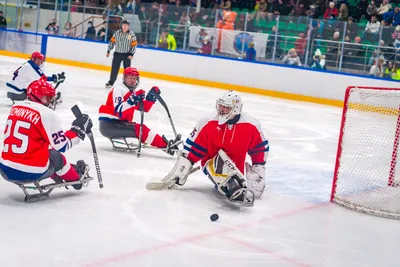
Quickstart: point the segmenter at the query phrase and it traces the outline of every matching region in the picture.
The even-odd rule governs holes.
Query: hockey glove
[[[190,173],[193,167],[193,163],[183,155],[182,156],[182,152],[179,152],[177,161],[176,161],[175,165],[169,174],[163,179],[162,180],[163,183],[169,183],[171,188],[172,187],[176,184],[181,186],[185,184]]]
[[[62,73],[56,74],[54,74],[52,75],[54,83],[63,83],[65,80],[66,79],[65,74],[63,71]]]
[[[153,86],[149,92],[148,93],[146,97],[146,100],[152,102],[156,102],[157,98],[156,99],[156,95],[160,95],[161,93],[160,89],[156,86]]]
[[[265,188],[265,165],[262,165],[256,164],[252,166],[246,162],[245,167],[246,165],[246,171],[247,187],[254,192],[255,196],[255,197],[259,198],[263,193]]]
[[[86,133],[90,132],[93,126],[92,122],[90,118],[87,114],[83,114],[82,116],[74,120],[72,123],[71,131],[75,132],[81,140],[84,140],[85,138]]]
[[[138,105],[145,97],[145,91],[142,89],[140,89],[133,94],[127,99],[127,103],[132,106]]]

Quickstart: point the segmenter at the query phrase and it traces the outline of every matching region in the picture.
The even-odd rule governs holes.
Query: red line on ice
[[[291,263],[297,266],[304,267],[310,267],[310,265],[305,264],[288,257],[284,256],[272,251],[250,243],[234,238],[225,235],[223,238],[227,239],[233,242],[237,243],[241,245],[266,254],[271,255],[280,260],[286,262]]]
[[[225,230],[219,230],[193,236],[177,240],[173,242],[167,242],[151,247],[132,251],[121,254],[108,258],[100,260],[99,261],[84,265],[86,267],[99,267],[117,263],[128,259],[153,253],[158,252],[161,250],[176,246],[201,240],[206,238],[220,236],[224,234],[228,233],[234,229],[238,230],[247,226],[268,222],[283,218],[312,210],[317,209],[330,203],[329,202],[294,210],[285,212],[284,212],[272,217],[263,218],[257,221],[244,223],[231,226]],[[279,255],[271,251],[278,258],[284,261],[289,261],[295,263],[296,261]],[[309,265],[297,265],[304,267]],[[253,248],[256,249],[255,245]],[[266,249],[264,252],[266,253]]]

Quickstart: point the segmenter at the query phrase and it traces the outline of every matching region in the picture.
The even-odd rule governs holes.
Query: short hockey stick
[[[104,187],[101,173],[99,162],[97,154],[97,150],[95,144],[93,135],[92,131],[90,131],[86,133],[91,143],[94,160],[97,174],[99,185],[100,189]],[[71,109],[71,110],[76,118],[78,118],[82,116],[82,113],[77,105],[74,105]]]
[[[141,154],[142,144],[143,131],[144,113],[144,104],[142,100],[139,104],[139,109],[141,117],[140,121],[139,136],[138,148],[137,153],[137,157],[139,158]]]
[[[174,180],[167,182],[148,182],[146,185],[146,189],[149,190],[158,190],[171,189],[176,183],[176,181]],[[192,169],[188,175],[188,176],[192,174],[200,169],[200,166],[196,166],[198,167]]]
[[[172,126],[175,137],[175,138],[177,137],[177,133],[173,123],[172,118],[170,114],[169,110],[165,102],[161,96],[160,94],[156,94],[156,97],[160,103],[165,109],[169,118],[171,125]]]

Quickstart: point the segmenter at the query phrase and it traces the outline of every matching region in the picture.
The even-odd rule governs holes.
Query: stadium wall
[[[276,64],[254,63],[245,62],[237,59],[231,59],[198,55],[184,52],[175,52],[152,49],[152,48],[138,47],[132,65],[140,70],[142,76],[151,78],[225,89],[233,89],[239,91],[293,100],[310,102],[327,105],[342,106],[345,90],[349,85],[383,87],[399,87],[399,83],[395,81],[365,77],[356,75],[317,71],[308,69],[289,67]],[[100,70],[109,71],[112,57],[106,58],[107,44],[104,43],[42,35],[41,51],[46,53],[47,62]],[[0,50],[0,54],[25,58],[29,56],[25,51],[31,51],[37,44],[29,49],[29,43],[24,45],[24,51],[18,51]]]

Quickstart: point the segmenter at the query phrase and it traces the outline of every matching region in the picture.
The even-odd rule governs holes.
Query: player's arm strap
[[[188,138],[185,142],[184,145],[184,150],[186,150],[188,154],[187,158],[193,162],[196,162],[201,159],[206,155],[207,151],[207,149],[193,141]]]
[[[269,144],[268,140],[264,140],[264,141],[255,146],[254,148],[249,150],[248,153],[250,156],[256,154],[256,153],[269,152]]]

